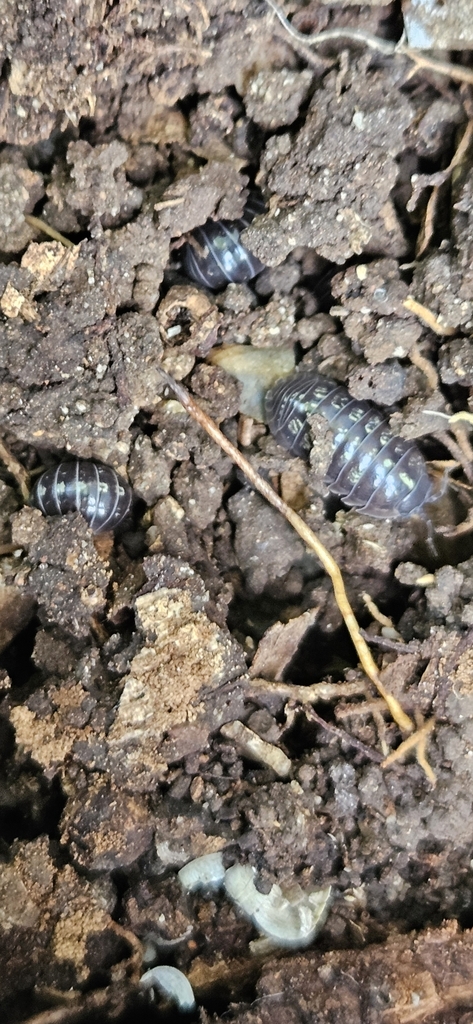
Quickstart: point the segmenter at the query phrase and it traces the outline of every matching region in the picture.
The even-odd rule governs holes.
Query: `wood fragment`
[[[373,635],[361,628],[360,631],[368,643],[381,649],[387,651],[392,651],[405,654],[410,653],[418,653],[418,641],[406,642],[402,640],[397,640],[379,635]]]
[[[220,732],[223,737],[234,742],[241,754],[272,769],[279,778],[286,778],[290,774],[292,767],[292,762],[279,747],[262,739],[259,735],[239,721],[239,719],[222,725]]]
[[[181,196],[173,199],[172,198],[155,203],[153,208],[155,211],[159,211],[170,208],[178,206],[185,202],[185,197]]]

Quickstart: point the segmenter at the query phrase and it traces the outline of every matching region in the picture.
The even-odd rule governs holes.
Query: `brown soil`
[[[192,1021],[244,1024],[470,1024],[473,1020],[473,657],[473,542],[467,529],[452,537],[468,509],[472,454],[465,425],[448,429],[446,414],[471,410],[473,297],[472,147],[459,147],[472,115],[470,88],[432,70],[339,40],[310,51],[292,40],[261,0],[24,5],[12,0],[0,12],[3,59],[0,93],[0,418],[6,459],[0,474],[0,1022],[51,1024],[178,1020],[177,1011],[141,995],[137,980],[150,963],[171,964],[189,976],[198,1002]],[[435,549],[421,521],[372,521],[327,499],[321,482],[331,438],[314,417],[315,448],[310,467],[282,451],[261,423],[241,413],[241,386],[229,373],[205,360],[221,344],[251,344],[254,349],[295,349],[297,360],[345,383],[353,396],[382,406],[396,434],[418,439],[428,460],[457,460],[435,524]],[[355,612],[370,639],[384,684],[413,719],[436,717],[427,756],[438,781],[434,789],[413,755],[385,769],[380,762],[404,738],[360,670],[326,575],[289,525],[250,488],[224,455],[165,390],[160,368],[185,383],[202,406],[318,534],[340,565]],[[176,879],[179,868],[195,857],[214,852],[257,869],[261,887],[333,888],[332,910],[310,950],[250,952],[257,931],[222,894],[185,894]],[[134,519],[115,537],[95,538],[80,514],[48,519],[22,500],[15,459],[30,473],[66,457],[98,459],[128,478],[137,497]],[[253,182],[262,189],[269,209],[244,232],[244,242],[267,267],[255,281],[212,294],[185,279],[179,263],[182,236],[211,217],[237,219]],[[305,33],[347,24],[393,40],[401,35],[398,5],[332,8],[315,3],[286,12]],[[74,243],[70,249],[24,218],[32,213]],[[396,631],[374,620],[362,598],[366,591]],[[324,697],[306,702],[302,688],[328,682]],[[410,295],[425,308],[421,317],[405,302]]]

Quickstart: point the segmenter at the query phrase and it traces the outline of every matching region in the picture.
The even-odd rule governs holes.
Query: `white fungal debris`
[[[145,972],[140,979],[140,986],[145,989],[157,989],[171,1001],[175,1003],[181,1012],[191,1012],[196,1005],[193,990],[186,976],[176,968],[166,965],[160,965]]]
[[[221,887],[225,874],[225,868],[223,862],[223,857],[221,852],[215,852],[198,857],[189,862],[182,868],[178,872],[178,878],[183,888],[189,892],[193,892],[203,889],[215,890]]]
[[[255,884],[256,870],[249,865],[236,864],[226,871],[224,881],[225,891],[241,911],[249,917],[257,928],[261,932],[275,945],[286,948],[302,948],[309,945],[324,923],[328,912],[331,893],[331,887],[306,893],[296,884],[286,896],[277,884],[273,884],[269,893],[265,894],[258,891]]]

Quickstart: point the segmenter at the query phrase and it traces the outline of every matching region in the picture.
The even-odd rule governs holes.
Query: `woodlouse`
[[[369,401],[353,399],[346,388],[316,372],[300,372],[280,380],[267,392],[265,400],[266,418],[271,431],[278,442],[295,455],[308,458],[312,447],[311,433],[308,421],[310,415],[319,414],[325,417],[334,435],[334,452],[325,477],[325,483],[333,494],[338,495],[346,505],[372,517],[389,519],[409,517],[414,514],[426,517],[425,506],[437,498],[424,458],[416,443],[392,434],[383,416]]]
[[[94,533],[100,533],[113,530],[125,519],[132,505],[133,493],[129,485],[121,479],[113,468],[87,460],[77,460],[69,462],[63,462],[44,471],[37,480],[32,491],[31,502],[46,515],[63,515],[72,511],[80,511]]]
[[[235,221],[208,219],[204,225],[192,231],[191,240],[184,248],[182,259],[182,266],[188,276],[197,283],[214,290],[218,290],[229,283],[242,283],[251,279],[263,270],[265,266],[240,242],[240,232],[249,225],[256,215],[265,211],[265,205],[261,197],[256,192],[249,197],[242,217]]]

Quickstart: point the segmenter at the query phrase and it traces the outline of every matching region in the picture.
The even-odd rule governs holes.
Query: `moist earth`
[[[314,49],[291,37],[263,0],[185,3],[23,5],[11,0],[0,14],[3,48],[0,87],[0,843],[0,1022],[77,1022],[182,1019],[158,992],[153,1003],[139,988],[139,976],[155,964],[176,966],[191,980],[198,1006],[186,1019],[209,1023],[470,1024],[473,1019],[473,724],[473,543],[468,523],[473,469],[468,431],[473,381],[473,244],[470,86],[449,74],[339,38]],[[330,497],[323,482],[334,440],[321,416],[310,417],[314,447],[308,464],[279,447],[263,423],[263,390],[296,363],[336,379],[356,398],[380,406],[393,433],[419,443],[442,497],[424,519],[370,520]],[[315,556],[175,399],[161,370],[184,382],[202,408],[318,535],[342,570],[348,594],[386,687],[416,724],[435,720],[426,752],[436,785],[412,752],[385,768],[382,760],[405,739],[359,666],[328,578]],[[310,949],[279,949],[263,943],[255,926],[220,890],[188,892],[178,883],[179,868],[208,853],[255,869],[260,892],[332,889],[330,911]],[[96,538],[80,514],[46,518],[26,501],[25,480],[66,457],[103,461],[131,482],[135,513],[116,535]],[[253,188],[260,188],[267,208],[243,233],[243,242],[266,267],[256,279],[215,293],[186,279],[180,262],[185,237],[208,219],[236,220]],[[349,26],[395,42],[403,27],[400,7],[374,2],[365,6],[288,5],[285,13],[302,33]]]

